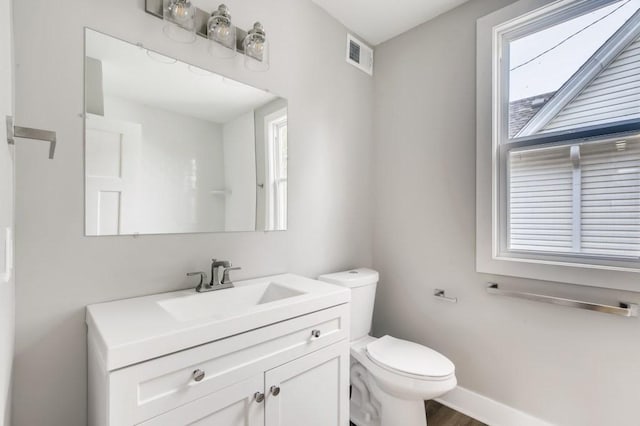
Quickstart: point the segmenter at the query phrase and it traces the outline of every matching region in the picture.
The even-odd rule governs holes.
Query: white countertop
[[[248,312],[230,313],[217,317],[213,316],[204,318],[180,320],[163,308],[162,303],[184,297],[217,297],[213,294],[234,291],[225,289],[213,292],[198,294],[192,289],[96,304],[87,306],[86,320],[89,338],[94,343],[104,362],[105,368],[109,371],[213,341],[295,317],[349,302],[351,292],[346,288],[291,274],[285,274],[243,281],[235,283],[237,288],[255,284],[276,283],[303,292],[303,294],[259,305]]]

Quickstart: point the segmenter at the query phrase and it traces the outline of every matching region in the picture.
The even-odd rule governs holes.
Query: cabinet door
[[[140,424],[146,426],[177,426],[181,425],[206,426],[264,426],[264,400],[255,397],[256,393],[262,394],[264,390],[264,376],[261,374],[223,389],[201,398]]]
[[[348,341],[345,340],[265,372],[266,416],[265,426],[348,426],[349,351]]]

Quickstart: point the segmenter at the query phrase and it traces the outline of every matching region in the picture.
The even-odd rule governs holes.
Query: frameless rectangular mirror
[[[92,30],[85,29],[85,233],[90,236],[209,232],[285,230],[287,225],[287,101],[270,93]]]

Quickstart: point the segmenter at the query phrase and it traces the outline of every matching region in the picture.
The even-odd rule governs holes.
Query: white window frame
[[[279,190],[281,182],[288,182],[286,177],[279,176],[277,172],[280,168],[279,159],[279,148],[278,131],[280,127],[287,125],[287,108],[270,113],[264,118],[266,163],[265,167],[268,182],[265,186],[266,208],[266,215],[265,222],[269,230],[287,230],[287,208],[288,196],[286,199],[284,205],[282,205],[282,195]]]
[[[476,268],[478,272],[617,289],[640,291],[639,273],[640,268],[615,265],[576,263],[570,259],[552,256],[534,258],[523,256],[505,255],[500,240],[505,233],[506,221],[502,220],[506,211],[502,211],[500,194],[504,172],[501,166],[499,141],[505,126],[504,119],[503,97],[508,94],[507,79],[499,78],[503,60],[501,51],[502,35],[524,25],[534,19],[542,18],[550,13],[557,17],[581,7],[592,8],[595,3],[605,5],[613,0],[563,0],[554,2],[547,0],[522,0],[479,19],[477,25],[477,104],[476,223]]]

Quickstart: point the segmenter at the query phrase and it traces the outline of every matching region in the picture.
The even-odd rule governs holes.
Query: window
[[[269,115],[265,119],[265,123],[267,131],[267,157],[268,185],[266,189],[267,197],[267,219],[268,229],[277,230],[287,230],[287,154],[287,113],[285,109]]]
[[[499,260],[625,270],[640,270],[640,0],[546,2],[533,0],[522,0],[512,6],[480,20],[478,27],[478,149],[491,149],[491,232],[478,232],[478,248],[490,236],[492,258]],[[478,154],[478,210],[480,227],[485,215],[482,180],[486,181],[484,154]],[[490,68],[492,77],[489,88],[483,87],[483,74]],[[483,109],[484,99],[491,99],[492,107],[488,114]],[[491,64],[480,56],[491,50]],[[482,140],[490,133],[490,148]]]

